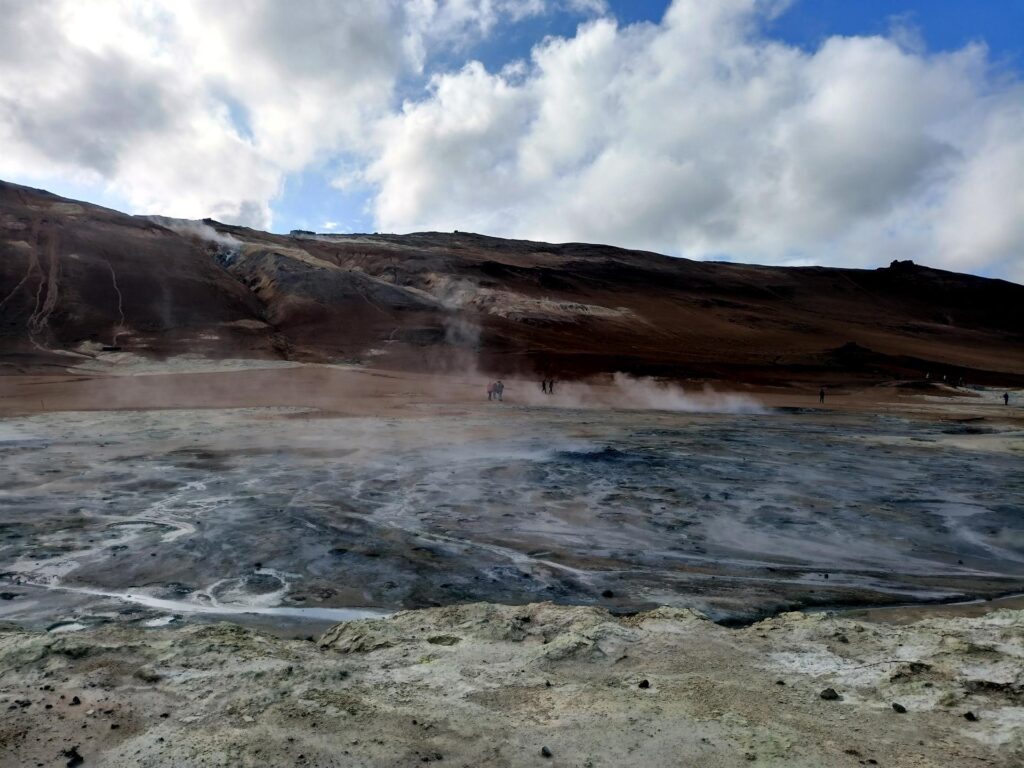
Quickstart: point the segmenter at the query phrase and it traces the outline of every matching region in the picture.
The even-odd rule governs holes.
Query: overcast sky
[[[0,177],[133,212],[217,219],[271,230],[368,231],[464,230],[541,240],[601,242],[697,258],[771,263],[876,266],[897,258],[1024,282],[1024,3],[1019,0],[793,0],[343,0],[123,0],[0,0]]]

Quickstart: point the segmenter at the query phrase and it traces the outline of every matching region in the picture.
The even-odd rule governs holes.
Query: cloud
[[[983,44],[931,55],[899,19],[888,36],[830,38],[812,52],[784,44],[766,35],[767,21],[787,7],[785,0],[675,0],[658,22],[619,26],[604,0],[380,0],[206,3],[201,0],[0,1],[0,177],[44,186],[57,179],[126,200],[133,211],[187,218],[206,217],[263,228],[273,226],[271,207],[287,175],[321,168],[348,194],[367,195],[377,230],[457,229],[539,239],[598,241],[695,257],[764,262],[872,265],[899,257],[1024,280],[1024,90],[1020,79],[994,68]],[[541,39],[525,59],[492,71],[466,54],[516,22],[555,12],[576,14],[584,21],[572,36]]]
[[[930,56],[889,37],[834,37],[810,53],[765,37],[763,23],[780,5],[743,0],[704,3],[676,0],[661,23],[621,27],[607,17],[583,25],[571,39],[549,39],[534,48],[528,67],[488,73],[478,62],[432,78],[427,97],[410,101],[382,124],[377,156],[365,176],[379,187],[373,206],[380,229],[468,229],[534,239],[606,242],[703,258],[727,254],[735,260],[870,265],[906,256],[956,269],[992,271],[1021,279],[1024,254],[1023,162],[1024,94],[1020,83],[991,70],[983,45]]]
[[[432,49],[458,39],[468,46],[501,23],[548,11],[541,0],[352,0],[342,3],[313,0],[300,3],[254,0],[220,3],[186,0],[78,2],[74,0],[0,1],[0,177],[41,183],[57,178],[113,190],[137,211],[189,218],[209,216],[229,222],[267,228],[272,224],[270,203],[280,191],[283,178],[343,152],[357,153],[366,147],[374,125],[393,108],[396,85],[417,78]]]

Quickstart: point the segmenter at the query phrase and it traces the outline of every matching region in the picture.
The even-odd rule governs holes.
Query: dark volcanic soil
[[[697,262],[597,245],[511,241],[464,233],[411,235],[279,236],[226,225],[129,216],[0,181],[0,362],[17,367],[67,364],[107,346],[158,355],[194,353],[218,357],[255,357],[321,361],[374,361],[388,367],[423,369],[475,367],[495,375],[550,373],[565,378],[601,372],[779,382],[799,380],[830,383],[930,376],[976,384],[1010,385],[1024,382],[1024,286],[899,263],[879,270],[767,267]]]

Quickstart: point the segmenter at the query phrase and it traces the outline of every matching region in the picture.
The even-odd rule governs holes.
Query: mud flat
[[[232,624],[194,625],[175,630],[118,624],[61,634],[12,628],[0,630],[0,766],[71,764],[77,754],[89,765],[120,766],[385,766],[430,763],[463,766],[665,766],[670,765],[887,766],[1012,768],[1024,762],[1024,610],[998,610],[979,617],[933,617],[902,626],[821,614],[789,613],[736,630],[716,625],[690,610],[664,609],[618,618],[599,608],[533,604],[521,606],[469,605],[402,612],[389,618],[344,622],[313,641],[278,638]]]
[[[550,399],[529,382],[510,382],[506,403],[480,403],[480,388],[461,382],[324,366],[206,373],[14,378],[0,384],[0,698],[0,765],[207,765],[554,765],[1019,766],[1024,758],[1024,618],[1020,598],[994,599],[1024,592],[1023,419],[990,391],[904,397],[895,391],[832,393],[823,409],[810,391],[721,395],[561,386]]]
[[[630,409],[608,406],[608,392],[571,403],[568,386],[550,400],[513,383],[508,403],[487,403],[450,385],[426,392],[421,382],[348,371],[362,383],[341,412],[297,404],[152,410],[80,410],[16,414],[0,419],[0,506],[0,619],[62,632],[111,622],[179,624],[225,618],[303,637],[342,619],[475,601],[597,605],[621,614],[663,606],[699,609],[717,621],[742,623],[793,608],[949,602],[1024,592],[1024,480],[1019,473],[1024,427],[992,396],[854,409],[770,408],[747,396],[687,401],[714,413],[637,409],[646,400],[633,394]],[[231,397],[230,380],[247,381],[255,371],[217,380],[214,399]],[[197,379],[159,387],[196,398]],[[66,385],[66,398],[100,385],[86,378]],[[151,386],[159,375],[100,381],[109,388],[137,378]],[[304,399],[280,386],[293,404]],[[269,373],[296,377],[299,369]],[[605,398],[602,408],[580,407]]]

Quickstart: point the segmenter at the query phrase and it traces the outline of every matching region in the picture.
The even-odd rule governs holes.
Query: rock
[[[829,687],[821,691],[820,698],[828,701],[841,700],[841,696],[833,688]]]
[[[553,755],[552,751],[546,746],[542,746],[541,751],[541,755],[546,758],[551,758]]]
[[[906,708],[901,704],[893,702],[891,706],[894,711],[901,714],[907,712]]]
[[[638,686],[641,689],[648,689],[650,686],[649,680],[645,679],[641,680]]]
[[[68,758],[66,765],[70,768],[74,768],[81,765],[85,762],[83,757],[78,752],[77,746],[72,746],[70,749],[64,750],[63,755]]]
[[[438,635],[427,638],[427,642],[435,645],[452,646],[457,644],[460,642],[460,638],[452,635]]]
[[[614,592],[609,589],[605,589],[601,594],[602,597],[607,598],[613,598],[614,596]]]
[[[81,702],[80,698],[76,695],[71,698],[70,706],[76,706],[81,704]]]
[[[975,722],[979,719],[972,711],[968,711],[963,714],[963,717],[970,722]]]
[[[775,684],[779,686],[785,686],[786,684],[784,680],[779,679],[775,681]]]

